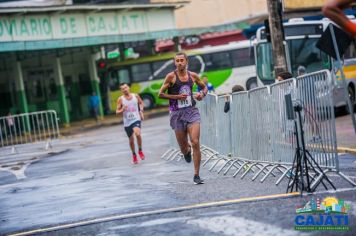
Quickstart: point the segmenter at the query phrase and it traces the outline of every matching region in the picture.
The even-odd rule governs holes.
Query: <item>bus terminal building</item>
[[[99,108],[100,117],[104,115],[105,104],[112,104],[116,102],[106,93],[108,85],[108,73],[101,74],[100,61],[107,58],[106,47],[117,48],[119,56],[116,60],[125,60],[125,45],[134,42],[142,42],[154,52],[154,43],[156,39],[166,39],[173,38],[178,47],[178,37],[183,36],[198,35],[203,33],[245,29],[250,25],[247,19],[206,28],[177,29],[173,10],[183,7],[185,3],[181,3],[147,4],[135,4],[129,5],[115,4],[93,5],[77,5],[19,8],[0,8],[0,117],[9,113],[14,114],[26,113],[47,110],[55,110],[59,116],[60,123],[69,125],[71,121],[78,120],[89,117],[90,113],[88,105],[89,96],[94,92],[102,99]],[[254,21],[255,16],[248,19]]]
[[[0,9],[0,117],[9,114],[25,113],[46,110],[54,110],[59,114],[60,122],[68,125],[71,121],[89,117],[88,100],[93,91],[100,97],[100,79],[97,72],[97,61],[101,58],[105,58],[102,45],[113,44],[118,44],[126,42],[152,40],[162,37],[176,28],[173,10],[180,6],[176,4],[116,5],[79,5],[53,7]],[[100,103],[100,115],[103,116],[103,107]]]

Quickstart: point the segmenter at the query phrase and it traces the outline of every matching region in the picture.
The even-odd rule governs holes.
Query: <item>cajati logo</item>
[[[295,230],[301,230],[305,231],[314,230],[350,230],[349,223],[349,217],[348,212],[350,209],[350,204],[348,204],[342,199],[338,199],[334,197],[327,197],[322,200],[319,198],[313,198],[309,201],[303,206],[297,207],[296,211],[295,222]]]

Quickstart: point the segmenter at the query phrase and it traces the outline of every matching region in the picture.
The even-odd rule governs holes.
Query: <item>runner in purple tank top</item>
[[[199,174],[201,158],[200,145],[200,116],[199,111],[195,106],[196,100],[201,101],[206,95],[208,91],[205,84],[196,73],[187,71],[188,59],[185,53],[177,53],[174,58],[175,65],[177,69],[167,75],[163,84],[159,92],[159,98],[169,99],[170,119],[170,126],[175,132],[176,138],[185,159],[188,163],[191,162],[191,148],[188,142],[188,134],[193,150],[194,167],[195,171],[193,180],[195,184],[200,184],[204,183]],[[193,98],[192,88],[195,83],[202,88],[201,92],[196,94]]]

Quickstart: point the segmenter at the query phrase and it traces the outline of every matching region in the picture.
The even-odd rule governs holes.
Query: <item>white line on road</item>
[[[49,232],[57,230],[62,230],[81,226],[111,221],[115,220],[119,220],[131,218],[167,213],[183,211],[196,209],[210,207],[214,207],[235,204],[239,203],[260,201],[267,200],[271,200],[285,198],[300,196],[299,192],[292,192],[294,193],[277,194],[260,196],[243,198],[228,200],[219,201],[202,203],[184,206],[156,210],[141,212],[124,214],[98,218],[89,220],[86,220],[74,223],[65,224],[44,228],[27,231],[22,232],[8,235],[11,236],[18,236],[29,235],[39,233]]]
[[[336,190],[332,189],[328,190],[319,191],[311,193],[303,193],[303,197],[305,195],[312,195],[319,194],[330,193],[343,192],[352,191],[356,191],[356,187],[352,187],[350,188],[341,188]]]

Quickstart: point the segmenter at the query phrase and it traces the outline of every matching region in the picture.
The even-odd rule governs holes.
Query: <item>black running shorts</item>
[[[128,137],[132,137],[131,136],[134,132],[133,128],[134,129],[136,127],[141,128],[141,121],[137,121],[135,122],[129,126],[128,127],[124,127],[127,135]]]

